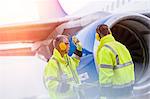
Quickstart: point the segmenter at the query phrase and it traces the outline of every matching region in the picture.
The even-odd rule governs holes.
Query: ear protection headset
[[[97,32],[96,35],[96,40],[100,41],[100,36]]]
[[[63,51],[65,51],[67,48],[66,44],[64,42],[60,42],[59,45],[60,49]]]
[[[100,33],[99,29],[99,25],[98,28],[96,30],[96,40],[100,41],[101,38],[99,33]]]

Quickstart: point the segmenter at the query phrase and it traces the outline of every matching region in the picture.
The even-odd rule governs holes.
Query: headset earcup
[[[100,38],[100,37],[98,33],[96,33],[96,38],[99,42]]]
[[[65,43],[63,42],[62,41],[59,45],[59,46],[62,51],[66,50],[67,47]]]

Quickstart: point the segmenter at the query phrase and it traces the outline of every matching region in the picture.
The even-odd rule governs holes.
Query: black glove
[[[73,36],[72,39],[72,40],[74,44],[77,48],[77,50],[82,51],[82,45],[80,41],[75,37],[77,36]]]

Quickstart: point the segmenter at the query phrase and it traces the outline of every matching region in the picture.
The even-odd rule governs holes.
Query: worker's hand
[[[82,45],[80,41],[74,36],[73,35],[72,40],[73,42],[77,48],[77,50],[82,51]]]
[[[58,87],[58,92],[60,93],[64,93],[68,91],[70,87],[70,85],[66,82],[61,82]]]

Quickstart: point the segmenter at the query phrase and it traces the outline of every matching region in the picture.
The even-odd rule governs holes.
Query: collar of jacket
[[[115,41],[114,36],[113,38],[112,34],[108,34],[110,35],[105,36],[100,39],[100,45],[99,43],[96,56],[97,58],[96,59],[96,63],[98,63],[99,59],[98,58],[98,54],[100,50],[104,45],[105,44],[109,42],[111,42]]]
[[[108,34],[110,35],[105,36],[100,39],[100,43],[98,47],[100,49],[105,45],[103,44],[107,44],[106,43],[115,41],[114,36],[113,38],[112,34]]]
[[[53,55],[56,59],[62,63],[66,64],[66,57],[68,57],[67,53],[66,55],[65,53],[64,57],[62,57],[59,51],[55,48],[54,47]]]

